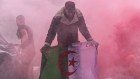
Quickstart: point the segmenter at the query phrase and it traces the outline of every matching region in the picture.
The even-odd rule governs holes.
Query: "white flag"
[[[98,75],[97,71],[98,73],[97,64],[97,47],[96,49],[95,45],[93,41],[89,41],[87,42],[83,42],[73,43],[71,47],[70,46],[68,50],[72,53],[68,54],[68,71],[72,73],[73,74],[69,75],[69,79],[98,79]]]

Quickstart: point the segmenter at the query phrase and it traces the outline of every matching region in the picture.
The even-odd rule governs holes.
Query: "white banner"
[[[73,74],[69,75],[69,79],[98,79],[98,75],[97,71],[98,73],[97,64],[97,48],[95,46],[94,41],[90,41],[86,42],[83,42],[73,43],[71,47],[70,46],[68,50],[72,52],[69,54],[68,55],[68,71],[72,73]]]

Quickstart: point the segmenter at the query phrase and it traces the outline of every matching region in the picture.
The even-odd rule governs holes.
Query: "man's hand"
[[[95,47],[98,47],[99,43],[93,40],[92,41],[95,45]]]
[[[45,45],[40,49],[41,53],[46,53],[47,51],[50,47],[50,46]]]
[[[95,47],[98,47],[99,43],[92,39],[92,38],[88,38],[90,39],[87,39],[87,41],[92,41],[94,43]]]

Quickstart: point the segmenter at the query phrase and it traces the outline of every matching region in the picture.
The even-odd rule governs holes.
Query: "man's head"
[[[26,25],[25,24],[25,19],[23,15],[18,15],[16,18],[16,22],[18,26]]]
[[[75,3],[71,1],[67,1],[65,4],[65,8],[64,13],[65,11],[66,16],[72,18],[74,16],[75,12]]]

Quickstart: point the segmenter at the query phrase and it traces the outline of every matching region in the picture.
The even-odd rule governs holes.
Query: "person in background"
[[[21,46],[20,44],[21,52],[20,56],[21,60],[21,65],[20,69],[21,68],[19,72],[21,73],[20,76],[21,74],[21,79],[33,79],[33,59],[35,55],[35,50],[34,46],[33,33],[30,27],[25,24],[25,17],[22,15],[18,15],[16,18],[16,22],[18,27],[17,34],[18,39],[22,40],[21,41]]]

